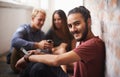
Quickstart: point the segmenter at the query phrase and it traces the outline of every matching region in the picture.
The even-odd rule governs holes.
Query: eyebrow
[[[74,21],[73,23],[70,24],[75,24],[81,21],[76,20],[78,21]],[[69,23],[68,25],[70,25]]]
[[[78,21],[73,22],[73,24],[80,22],[81,21],[76,20]]]

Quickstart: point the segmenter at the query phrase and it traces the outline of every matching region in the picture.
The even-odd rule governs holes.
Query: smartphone
[[[49,40],[46,41],[49,43],[53,43],[53,41],[49,39]]]
[[[28,53],[23,47],[19,49],[25,54],[29,54]]]

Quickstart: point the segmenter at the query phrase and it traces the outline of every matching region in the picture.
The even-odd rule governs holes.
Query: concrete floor
[[[6,62],[6,55],[0,55],[0,77],[19,77],[18,74],[16,74],[12,71],[10,67]]]

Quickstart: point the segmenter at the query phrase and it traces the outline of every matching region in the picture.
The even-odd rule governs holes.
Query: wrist
[[[34,45],[35,48],[39,48],[39,46],[37,42],[35,42]]]
[[[24,54],[24,59],[27,63],[31,62],[29,60],[29,57],[32,55],[27,55],[29,54],[25,55]]]

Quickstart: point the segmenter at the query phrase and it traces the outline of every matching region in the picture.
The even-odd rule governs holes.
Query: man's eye
[[[80,24],[79,22],[73,24],[76,25],[76,26]]]
[[[70,24],[68,24],[68,27],[71,28],[73,26]]]
[[[38,21],[42,21],[42,19],[38,19]]]

